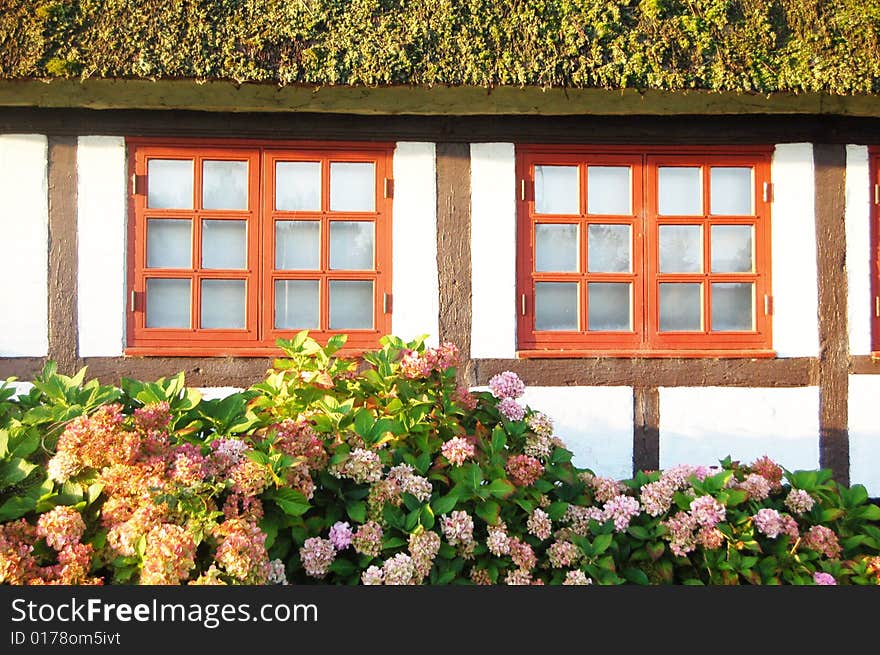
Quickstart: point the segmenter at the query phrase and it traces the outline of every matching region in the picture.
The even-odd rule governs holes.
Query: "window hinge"
[[[384,198],[388,199],[393,197],[393,180],[390,178],[385,178],[384,183]]]
[[[874,204],[880,205],[880,184],[875,184],[874,187]]]
[[[526,294],[521,294],[521,313],[524,317],[526,314]]]
[[[383,293],[383,313],[390,313],[392,309],[392,295],[388,293]]]
[[[520,194],[521,200],[524,201],[526,200],[526,181],[525,179],[521,179],[521,183]]]
[[[875,317],[880,317],[880,296],[875,296]]]
[[[772,186],[770,182],[763,182],[763,202],[770,202],[772,195]]]
[[[771,315],[773,311],[773,297],[770,295],[764,295],[764,311],[765,315]]]
[[[133,195],[136,195],[145,193],[146,181],[146,176],[133,173],[131,177],[131,191]]]
[[[130,293],[130,311],[133,312],[136,310],[136,292],[137,291],[133,290]]]

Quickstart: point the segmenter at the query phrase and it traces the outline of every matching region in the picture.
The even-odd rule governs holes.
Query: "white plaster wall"
[[[846,200],[845,218],[846,232],[846,265],[848,281],[848,322],[850,354],[866,355],[871,353],[871,317],[873,306],[870,284],[871,273],[870,230],[870,207],[872,186],[870,181],[868,151],[866,146],[846,145],[846,158],[845,192]]]
[[[78,197],[78,307],[79,353],[81,357],[100,356],[117,356],[123,353],[125,333],[126,234],[126,175],[125,142],[122,137],[87,136],[78,138],[77,157]]]
[[[850,375],[849,380],[849,403],[848,407],[850,458],[850,477],[852,485],[857,483],[865,485],[871,497],[880,497],[880,420],[878,420],[877,406],[880,399],[880,376],[870,375]]]
[[[556,435],[562,438],[574,455],[573,463],[577,466],[589,468],[599,475],[625,479],[632,477],[633,415],[633,393],[631,387],[528,387],[524,396],[520,401],[534,409],[545,413],[553,419]]]
[[[47,138],[43,135],[1,135],[0,140],[0,195],[3,199],[3,208],[0,212],[0,257],[6,277],[0,287],[0,357],[45,356],[48,350],[48,219]]]
[[[196,390],[200,392],[203,400],[221,399],[243,390],[242,388],[232,387],[196,387]]]
[[[7,381],[6,385],[15,389],[15,396],[27,395],[33,387],[33,383],[29,382],[16,381],[9,383]],[[5,382],[0,379],[0,387]]]
[[[788,388],[676,387],[660,389],[660,468],[683,463],[712,465],[727,456],[748,463],[765,454],[790,470],[818,468],[819,462],[819,387]]]
[[[518,305],[516,298],[516,185],[514,144],[509,143],[471,144],[471,194],[472,320],[471,351],[473,358],[514,358],[516,351],[516,313]]]
[[[773,321],[773,345],[779,357],[796,357],[817,356],[819,347],[817,310],[818,296],[814,194],[814,168],[812,143],[777,144],[772,161],[771,177],[773,184],[771,231],[772,286],[774,298]],[[758,308],[764,303],[759,298]]]
[[[437,264],[436,199],[436,160],[435,143],[399,142],[396,146],[393,163],[395,184],[393,206],[393,298],[392,333],[408,341],[424,333],[429,335],[428,343],[437,345],[439,330],[439,288]]]

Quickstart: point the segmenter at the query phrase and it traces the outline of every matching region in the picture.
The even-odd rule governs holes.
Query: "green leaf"
[[[727,498],[725,504],[726,507],[735,507],[745,502],[748,498],[748,492],[741,489],[726,489]]]
[[[477,504],[475,513],[490,525],[495,525],[498,523],[501,509],[498,503],[492,500]]]
[[[839,508],[827,508],[822,511],[820,517],[821,522],[825,523],[836,520],[844,515],[844,510]]]
[[[371,432],[375,422],[375,420],[370,411],[366,409],[361,409],[355,414],[354,423],[355,432],[360,436],[366,440],[371,436]]]
[[[346,505],[346,511],[349,517],[356,523],[366,523],[366,504],[362,501],[357,501],[355,502],[348,502]]]
[[[547,512],[551,520],[558,521],[564,516],[569,506],[569,503],[562,501],[552,502],[548,508]]]
[[[307,498],[301,492],[288,488],[279,488],[267,495],[272,500],[289,516],[301,516],[310,508],[310,504]]]
[[[459,501],[459,494],[456,492],[451,492],[448,494],[435,500],[431,504],[435,515],[442,515],[447,514],[453,510]]]
[[[430,530],[434,527],[435,523],[435,515],[430,505],[427,504],[422,507],[420,517],[420,523],[426,530]]]
[[[329,570],[343,577],[353,574],[356,570],[355,564],[348,560],[341,558],[336,558],[330,566]]]
[[[869,504],[863,508],[863,519],[870,521],[880,521],[880,506]]]
[[[499,478],[494,480],[486,487],[486,491],[490,494],[498,498],[505,498],[513,494],[516,489],[514,485],[507,480]]]
[[[19,518],[35,508],[36,504],[36,499],[26,496],[21,497],[13,497],[6,500],[0,507],[0,522],[10,521]]]
[[[868,493],[865,487],[860,484],[855,484],[850,488],[849,495],[849,501],[851,505],[859,505],[866,502],[868,499]]]
[[[0,464],[0,488],[4,488],[15,484],[25,479],[38,466],[28,462],[21,458],[13,458]]]
[[[645,572],[637,568],[629,567],[622,570],[622,576],[627,580],[636,584],[645,586],[650,585],[650,581]]]
[[[501,426],[497,426],[493,431],[491,445],[494,452],[499,453],[505,449],[507,441],[506,434]]]
[[[569,450],[562,448],[554,448],[554,450],[549,461],[554,464],[561,464],[570,462],[573,457],[573,452]]]
[[[692,578],[682,581],[683,586],[684,585],[691,586],[705,586],[703,582],[698,579]]]
[[[627,530],[628,533],[635,538],[644,541],[650,540],[650,534],[647,529],[641,526],[635,525],[631,525]]]
[[[610,546],[613,540],[613,534],[600,534],[594,539],[592,545],[594,555],[598,555],[606,551]]]

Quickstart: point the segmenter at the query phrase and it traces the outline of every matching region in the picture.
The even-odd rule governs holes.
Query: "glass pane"
[[[372,281],[332,280],[330,284],[330,329],[373,329],[374,294]]]
[[[151,159],[148,163],[148,207],[153,208],[192,209],[193,205],[193,174],[194,168],[192,160],[173,160]]]
[[[579,175],[577,166],[540,166],[535,166],[535,212],[541,214],[579,214]]]
[[[317,280],[276,280],[275,285],[275,328],[288,330],[319,329],[319,284]]]
[[[702,271],[703,246],[702,239],[702,227],[697,225],[660,225],[659,230],[659,254],[660,258],[659,267],[661,273],[693,273]]]
[[[695,283],[661,283],[659,296],[660,310],[660,331],[690,331],[702,329],[702,301],[701,284]]]
[[[330,164],[330,211],[375,211],[376,186],[375,181],[375,165],[371,163],[334,162]]]
[[[702,192],[701,171],[700,167],[660,167],[658,184],[659,210],[660,215],[699,215],[703,214],[702,205]]]
[[[719,331],[754,330],[753,315],[754,295],[752,283],[713,283],[711,287],[712,299],[712,331]]]
[[[246,325],[246,284],[244,280],[225,280],[207,279],[201,281],[201,328],[210,328],[243,329]]]
[[[578,309],[578,283],[568,283],[542,282],[536,283],[535,298],[535,329],[548,331],[579,330]]]
[[[593,224],[588,226],[588,272],[631,272],[631,246],[630,225]]]
[[[246,221],[204,220],[202,224],[202,267],[209,269],[245,269],[247,264],[247,226]]]
[[[752,169],[747,167],[713,167],[710,171],[710,213],[716,215],[753,215],[753,188]]]
[[[183,219],[149,219],[147,223],[147,268],[191,268],[192,262],[192,248],[191,221]]]
[[[374,268],[374,224],[370,222],[332,221],[330,225],[330,269],[363,270],[369,270]]]
[[[753,227],[749,225],[713,225],[711,229],[711,267],[713,272],[753,272]]]
[[[320,268],[320,252],[319,248],[320,230],[320,223],[316,221],[276,221],[275,226],[275,268],[279,270],[312,270]]]
[[[248,161],[203,161],[203,196],[202,205],[204,209],[243,210],[248,209]]]
[[[535,229],[536,254],[535,271],[575,272],[579,271],[578,258],[579,253],[578,236],[578,226],[569,224],[536,224]]]
[[[275,208],[280,211],[321,211],[321,167],[320,162],[276,162],[275,194]]]
[[[146,328],[190,328],[191,284],[190,279],[148,279],[146,283]]]
[[[588,180],[587,185],[588,214],[631,215],[631,196],[630,167],[589,166],[587,170]]]
[[[630,283],[588,283],[588,329],[594,331],[631,331],[630,309],[631,305]]]

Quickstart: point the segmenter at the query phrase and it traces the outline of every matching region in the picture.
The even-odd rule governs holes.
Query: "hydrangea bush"
[[[305,333],[279,343],[286,353],[262,381],[246,391],[210,402],[184,387],[182,375],[153,383],[125,381],[120,389],[59,375],[50,364],[27,395],[14,397],[10,387],[0,391],[0,583],[19,584],[509,584],[880,584],[880,511],[861,486],[841,487],[827,471],[785,471],[766,457],[746,465],[726,459],[718,467],[679,466],[618,481],[576,467],[549,417],[522,404],[525,384],[511,371],[494,376],[485,392],[472,393],[456,384],[456,346],[426,347],[422,339],[409,343],[387,336],[382,347],[358,360],[337,356],[345,337],[335,337],[323,348]]]

